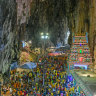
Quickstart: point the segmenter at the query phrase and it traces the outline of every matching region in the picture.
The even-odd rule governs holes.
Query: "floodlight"
[[[43,31],[41,34],[42,35],[44,35]]]
[[[40,37],[43,39],[46,37],[42,36]]]

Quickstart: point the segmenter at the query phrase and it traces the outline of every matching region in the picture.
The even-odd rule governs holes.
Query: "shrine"
[[[69,56],[69,61],[68,62],[69,66],[69,70],[74,69],[72,68],[79,69],[83,69],[87,70],[90,64],[91,66],[92,62],[92,58],[90,54],[90,48],[88,46],[88,34],[87,31],[85,35],[84,33],[82,34],[78,34],[80,35],[76,34],[74,36],[74,32],[72,35],[73,40],[71,48],[71,52]]]

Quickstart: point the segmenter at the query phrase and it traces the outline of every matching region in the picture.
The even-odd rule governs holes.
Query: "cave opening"
[[[58,75],[59,71],[63,74],[63,72],[69,73],[66,79],[70,80],[67,83],[72,80],[74,80],[75,83],[78,83],[78,81],[75,82],[78,78],[76,78],[75,77],[73,73],[77,72],[76,73],[81,79],[81,75],[87,77],[83,74],[79,74],[77,73],[83,71],[87,71],[84,73],[89,73],[93,72],[93,75],[95,79],[96,69],[96,4],[95,0],[50,0],[1,0],[0,3],[0,78],[2,77],[4,81],[5,84],[9,78],[10,80],[11,73],[14,74],[17,72],[16,74],[22,73],[20,68],[23,67],[22,69],[26,67],[24,66],[30,63],[28,62],[31,62],[32,67],[27,66],[27,68],[31,69],[33,70],[29,71],[28,75],[31,74],[28,79],[24,78],[26,82],[30,82],[32,85],[32,78],[37,78],[40,70],[40,72],[42,80],[39,78],[42,83],[39,87],[42,86],[42,88],[44,87],[45,83],[49,82],[52,78],[52,83],[56,82],[53,75],[51,77],[50,73],[57,74],[56,81],[57,79],[63,77]],[[47,73],[48,74],[49,74],[51,79],[48,78],[48,80],[45,79]],[[84,91],[82,94],[89,96],[88,93],[83,90]],[[92,93],[88,90],[89,94],[91,94]],[[45,72],[44,68],[48,71]],[[51,69],[54,71],[50,72],[50,70]],[[82,86],[77,86],[80,87],[82,90]],[[23,71],[26,73],[27,74],[24,69]],[[52,63],[51,65],[48,63]],[[72,74],[73,77],[71,77]],[[72,79],[74,77],[75,79]],[[57,73],[55,72],[58,71]],[[46,73],[45,75],[44,72]],[[1,92],[0,95],[1,96]]]

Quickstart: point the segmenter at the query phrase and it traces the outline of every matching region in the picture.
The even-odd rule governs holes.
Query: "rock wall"
[[[92,55],[93,57],[95,54],[95,52],[94,52],[96,49],[95,50],[96,42],[96,0],[91,0],[93,1],[90,0],[89,3],[89,20],[90,22],[88,28],[89,26],[89,44]],[[96,59],[95,57],[94,59]]]
[[[39,41],[41,40],[40,35],[41,32],[49,32],[50,36],[50,40],[56,45],[58,40],[62,43],[62,41],[64,46],[66,39],[66,35],[69,29],[70,33],[69,40],[69,44],[73,43],[72,42],[72,32],[77,33],[81,33],[88,32],[88,35],[89,45],[92,57],[94,57],[94,50],[96,34],[96,0],[56,0],[50,0],[52,1],[46,0],[35,0],[37,1],[33,1],[30,6],[31,6],[30,18],[28,23],[26,27],[27,32],[29,35],[29,39],[33,38],[32,39],[34,47],[35,46],[41,45],[37,43],[41,42]]]
[[[96,32],[96,0],[78,0],[78,2],[76,6],[74,7],[74,11],[71,12],[70,8],[69,6],[69,11],[68,15],[69,21],[68,23],[70,31],[75,33],[79,33],[88,32],[89,42],[88,41],[90,49],[92,57],[94,57],[94,48],[95,44]],[[71,36],[69,42],[71,42],[72,38]]]
[[[66,15],[66,9],[65,4],[66,6],[66,0],[60,0],[58,1],[54,0],[48,1],[50,0],[35,0],[37,1],[33,1],[31,4],[31,10],[30,15],[31,15],[28,23],[26,28],[29,35],[29,39],[31,39],[32,37],[33,45],[31,46],[42,46],[40,45],[41,43],[40,33],[42,32],[46,32],[44,33],[48,32],[50,37],[51,42],[55,45],[57,44],[59,38],[60,40],[60,42],[64,44],[63,45],[67,42],[65,41],[66,35],[68,31],[68,21]]]
[[[17,21],[16,16],[16,2],[13,0],[2,0],[0,3],[1,3],[2,17],[2,32],[1,45],[3,46],[0,46],[1,47],[0,54],[0,72],[4,73],[8,71],[9,70],[9,66],[11,63],[14,58],[16,60],[18,57],[18,55],[17,55],[19,51],[18,46],[18,39],[19,39],[16,23],[16,19]]]
[[[26,22],[28,21],[28,17],[30,16],[30,3],[33,1],[31,0],[16,0],[17,6],[17,24],[27,23]]]

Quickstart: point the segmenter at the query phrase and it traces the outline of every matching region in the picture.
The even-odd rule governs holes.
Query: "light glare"
[[[41,35],[44,35],[44,33],[41,33]]]
[[[49,35],[47,32],[46,35]]]
[[[47,37],[49,36],[45,36],[45,39],[49,38]]]
[[[44,36],[41,36],[42,39],[44,39]]]
[[[31,44],[32,42],[30,39],[29,43]]]

